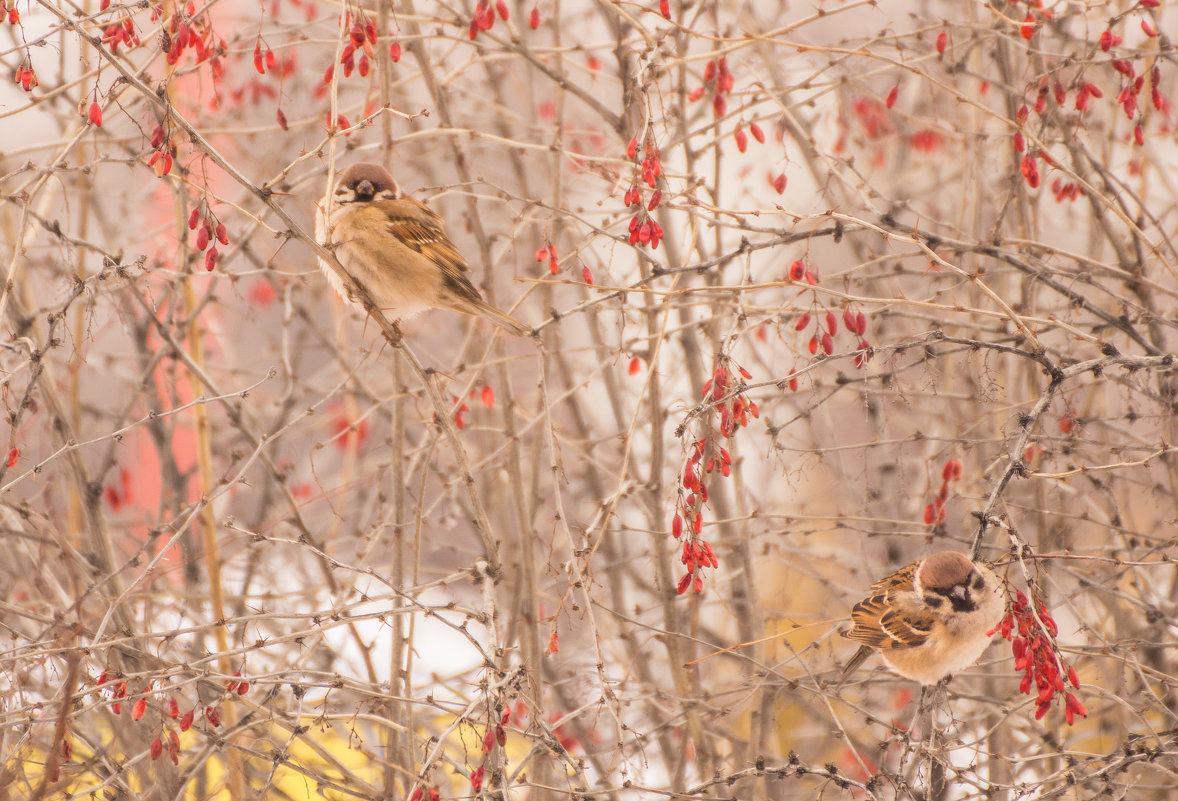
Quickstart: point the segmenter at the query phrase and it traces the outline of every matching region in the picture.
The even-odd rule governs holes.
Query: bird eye
[[[984,584],[984,581],[980,574],[974,576],[972,583],[972,588],[975,590],[981,590]]]
[[[939,608],[943,603],[943,599],[934,595],[925,595],[924,600],[927,605],[933,608]]]

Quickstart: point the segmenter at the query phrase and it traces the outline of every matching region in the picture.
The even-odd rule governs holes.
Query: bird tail
[[[841,687],[842,685],[857,669],[867,657],[871,655],[874,649],[867,645],[862,645],[846,664],[839,678],[837,687]]]
[[[528,335],[532,330],[531,326],[525,324],[508,314],[484,302],[480,301],[472,311],[498,325],[513,335],[520,336]]]

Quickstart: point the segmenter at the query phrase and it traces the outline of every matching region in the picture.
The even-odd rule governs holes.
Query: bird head
[[[335,193],[341,203],[368,202],[378,198],[385,199],[395,199],[400,197],[399,187],[390,173],[383,167],[377,164],[361,162],[350,166],[341,174]]]

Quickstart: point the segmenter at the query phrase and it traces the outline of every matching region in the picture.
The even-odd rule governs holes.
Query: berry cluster
[[[794,326],[796,331],[803,332],[813,324],[813,332],[806,345],[809,354],[816,355],[820,347],[825,355],[831,355],[834,350],[834,338],[839,331],[838,319],[833,310],[822,306],[818,295],[814,292],[811,309],[800,314]],[[842,317],[845,330],[857,339],[854,361],[856,367],[863,368],[871,358],[871,343],[865,339],[868,320],[866,313],[850,304],[843,307]],[[791,281],[815,286],[818,282],[817,275],[801,260],[796,260],[790,266],[788,276]],[[789,378],[790,390],[797,390],[796,379]]]
[[[950,483],[961,478],[963,474],[963,466],[961,460],[953,458],[946,461],[942,470],[942,483],[935,499],[924,508],[923,521],[926,525],[938,525],[944,521],[946,516],[945,504],[948,497]]]
[[[195,246],[197,250],[205,253],[204,267],[208,271],[212,271],[216,266],[219,253],[215,246],[210,247],[210,241],[214,236],[218,243],[224,246],[229,244],[226,227],[216,218],[208,204],[202,202],[193,208],[188,219],[188,228],[197,232]]]
[[[152,149],[152,153],[147,162],[147,166],[151,167],[158,178],[170,173],[173,163],[173,153],[175,149],[171,137],[165,130],[163,124],[159,124],[153,131],[149,143]]]
[[[648,199],[644,198],[643,189],[635,179],[624,195],[625,206],[637,208],[629,223],[629,241],[631,245],[650,246],[653,251],[664,236],[663,228],[649,215],[661,204],[662,191],[657,188],[658,180],[662,173],[660,150],[651,138],[647,138],[643,146],[642,161],[638,162],[638,140],[632,137],[627,148],[627,157],[635,163],[635,169],[644,184],[653,190]]]
[[[177,64],[186,49],[192,49],[198,64],[211,59],[214,79],[218,79],[223,72],[219,56],[227,51],[226,43],[220,39],[214,40],[211,26],[207,16],[197,16],[195,3],[190,0],[185,4],[183,12],[176,11],[162,28],[159,40],[161,50],[166,53],[166,60],[169,65]],[[161,6],[154,6],[150,17],[152,22],[158,21],[164,12]]]
[[[1016,669],[1024,673],[1019,687],[1020,693],[1031,694],[1033,685],[1036,692],[1036,720],[1042,719],[1050,708],[1055,695],[1063,692],[1066,723],[1072,725],[1076,716],[1086,717],[1087,709],[1072,692],[1066,690],[1065,677],[1074,690],[1080,686],[1075,668],[1065,663],[1056,643],[1059,628],[1044,603],[1038,599],[1033,606],[1023,591],[1018,591],[1009,611],[997,627],[987,634],[998,633],[1011,643]]]
[[[136,33],[132,17],[128,15],[121,19],[108,25],[103,29],[101,39],[104,45],[113,53],[117,53],[120,45],[125,45],[128,50],[140,45],[140,39]]]
[[[276,57],[273,50],[267,45],[263,48],[263,43],[260,38],[256,42],[253,54],[253,63],[257,73],[265,76],[267,69],[273,69],[276,64]]]
[[[39,82],[34,69],[30,66],[21,65],[17,67],[15,75],[15,82],[21,85],[23,91],[29,92],[39,84]]]
[[[547,259],[550,274],[556,275],[559,268],[559,261],[555,247],[550,242],[546,242],[545,246],[538,249],[535,254],[535,258],[537,262],[543,262]]]
[[[475,40],[480,32],[489,31],[493,26],[496,19],[496,12],[503,21],[509,20],[509,10],[505,0],[495,0],[493,7],[489,0],[478,0],[474,13],[469,24],[468,35],[471,40]],[[538,12],[533,10],[532,14],[538,16]]]
[[[718,560],[710,544],[701,537],[704,504],[708,501],[708,475],[719,472],[722,477],[730,476],[732,459],[728,450],[717,442],[708,430],[703,438],[696,440],[681,476],[675,513],[672,519],[671,534],[676,539],[684,538],[686,520],[691,525],[683,544],[680,561],[685,567],[685,572],[678,582],[677,593],[684,594],[690,586],[697,594],[703,590],[702,568],[718,568]],[[738,378],[721,362],[703,388],[701,396],[719,410],[719,433],[722,438],[731,439],[738,430],[760,415],[755,402],[746,397],[744,382]],[[752,375],[744,368],[737,366],[740,378],[747,381]]]
[[[153,690],[153,686],[150,681],[131,705],[130,717],[134,721],[140,721],[146,712],[149,698],[162,693],[160,701],[163,730],[150,742],[149,753],[151,760],[158,759],[166,750],[173,763],[178,765],[180,748],[179,733],[187,731],[194,725],[198,711],[195,707],[181,714],[178,700],[170,692]],[[124,702],[128,697],[128,682],[118,674],[110,671],[103,671],[94,682],[100,696],[109,699],[109,708],[113,714],[120,716]],[[250,682],[242,678],[240,671],[233,674],[234,678],[227,683],[222,695],[222,699],[238,695],[245,695],[250,689]],[[211,727],[218,727],[221,723],[221,716],[217,704],[209,704],[199,713]],[[66,737],[62,742],[62,761],[68,762],[72,756],[72,744]]]
[[[346,79],[356,72],[362,77],[368,77],[372,70],[372,61],[375,57],[375,48],[379,37],[375,22],[362,16],[355,21],[350,11],[341,16],[341,26],[348,28],[348,38],[341,52],[339,63],[343,68],[343,74]],[[326,69],[321,81],[312,94],[318,99],[326,95],[334,78],[336,64],[330,64]],[[402,56],[402,44],[394,38],[389,44],[389,57],[391,62],[398,63]],[[262,66],[259,68],[259,48],[255,47],[255,67],[260,73],[274,65],[268,47]],[[347,119],[341,115],[334,127],[329,117],[327,126],[329,130],[335,127],[348,129]],[[288,74],[284,66],[283,78]]]
[[[363,77],[367,77],[371,68],[370,59],[375,58],[374,47],[377,41],[377,30],[375,22],[371,20],[359,20],[353,23],[350,11],[345,18],[345,25],[350,25],[349,38],[343,48],[339,62],[343,67],[344,77],[350,77],[353,71],[357,71]],[[359,51],[359,59],[355,58]]]
[[[1139,74],[1131,58],[1115,57],[1124,39],[1110,27],[1101,33],[1098,41],[1100,50],[1114,57],[1098,65],[1111,67],[1120,88],[1115,100],[1129,121],[1134,122],[1133,141],[1138,146],[1144,145],[1145,135],[1141,96],[1148,85],[1152,108],[1165,113],[1170,106],[1159,87],[1161,75],[1159,65],[1150,66],[1149,75]],[[1033,109],[1039,116],[1049,113],[1049,101],[1053,100],[1056,107],[1063,109],[1068,100],[1069,89],[1062,78],[1044,75],[1038,82]],[[1020,172],[1030,188],[1037,188],[1041,182],[1037,159],[1043,159],[1049,166],[1053,166],[1047,154],[1041,151],[1027,151],[1022,131],[1017,129],[1013,138],[1014,148],[1021,155]],[[1074,110],[1082,115],[1088,111],[1091,99],[1103,99],[1104,94],[1100,87],[1088,78],[1089,72],[1076,75],[1070,86],[1075,91]],[[1142,31],[1150,38],[1158,36],[1153,10],[1161,0],[1142,0],[1128,13],[1140,13]],[[1051,9],[1038,9],[1039,17],[1029,10],[1020,27],[1022,38],[1030,40],[1035,34],[1041,21],[1052,18]],[[1076,199],[1082,191],[1072,182],[1053,181],[1052,190],[1057,202]],[[1029,117],[1029,108],[1024,104],[1018,110],[1015,120],[1020,129]]]
[[[475,793],[480,791],[485,774],[485,758],[497,745],[503,748],[506,744],[506,732],[505,728],[511,717],[511,707],[506,707],[502,710],[498,723],[494,726],[488,728],[484,736],[482,752],[484,762],[470,772],[470,780],[472,788]]]
[[[704,85],[692,90],[688,95],[688,101],[694,102],[702,98],[710,86],[713,92],[713,110],[716,117],[721,117],[725,115],[727,110],[727,103],[726,96],[730,94],[734,86],[734,77],[728,68],[726,58],[722,56],[716,59],[709,60],[705,66],[703,76]]]

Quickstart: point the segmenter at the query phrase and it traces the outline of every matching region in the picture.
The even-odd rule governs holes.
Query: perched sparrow
[[[998,578],[984,562],[974,562],[959,552],[943,551],[908,565],[872,585],[870,595],[855,605],[851,615],[854,626],[842,635],[864,644],[844,669],[844,677],[850,674],[874,648],[879,650],[885,662],[900,675],[925,685],[934,684],[953,673],[974,664],[991,641],[987,633],[998,625],[1005,612],[1005,601]]]
[[[486,303],[467,276],[468,265],[447,235],[441,217],[423,203],[402,194],[390,173],[378,164],[356,163],[345,169],[338,182],[330,219],[325,219],[326,199],[317,206],[316,239],[334,253],[341,266],[366,290],[374,304],[393,321],[408,319],[428,308],[446,308],[486,318],[514,334],[524,335],[530,327]],[[319,266],[337,292],[355,303],[359,300],[349,295],[345,279],[327,262],[320,258]]]

